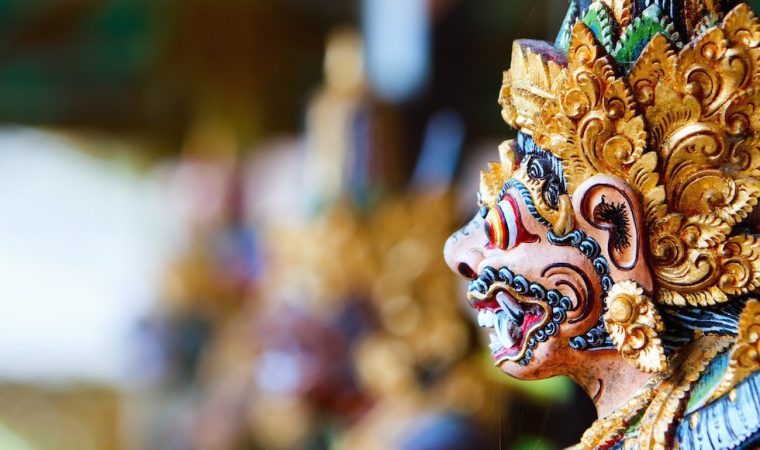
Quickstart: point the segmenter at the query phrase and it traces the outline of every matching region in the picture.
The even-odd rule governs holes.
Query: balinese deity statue
[[[499,98],[503,119],[517,131],[517,138],[499,146],[499,160],[482,172],[477,201],[480,209],[471,222],[450,237],[444,250],[448,265],[470,281],[467,300],[478,312],[479,326],[491,329],[489,346],[495,363],[503,372],[525,380],[567,375],[581,385],[595,401],[599,418],[582,437],[578,449],[755,448],[760,444],[760,241],[757,206],[760,195],[760,21],[747,4],[721,0],[573,0],[556,43],[516,40]]]

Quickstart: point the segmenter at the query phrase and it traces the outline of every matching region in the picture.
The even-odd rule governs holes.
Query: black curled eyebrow
[[[529,212],[538,222],[550,228],[551,224],[542,216],[541,216],[536,207],[532,195],[526,186],[519,180],[513,178],[507,181],[504,185],[500,193],[499,198],[503,198],[508,190],[514,187],[522,197],[525,202]]]

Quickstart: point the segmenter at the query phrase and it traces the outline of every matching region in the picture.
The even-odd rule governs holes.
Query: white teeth
[[[509,348],[513,347],[515,343],[512,337],[512,333],[510,331],[509,323],[511,322],[505,313],[501,312],[497,315],[497,322],[494,328],[497,336],[505,348]]]
[[[493,327],[494,325],[495,319],[495,315],[493,311],[487,310],[486,309],[485,320],[485,326],[488,327]]]
[[[485,328],[489,328],[494,326],[494,319],[495,315],[493,311],[484,309],[479,311],[478,316],[478,322],[479,326]]]
[[[490,350],[495,353],[503,347],[499,339],[496,334],[492,332],[492,333],[489,334],[490,341],[489,346]]]
[[[494,311],[487,309],[483,309],[478,312],[478,323],[480,327],[487,328],[492,328],[495,330],[489,335],[490,339],[489,348],[494,354],[505,348],[510,349],[523,341],[522,325],[525,313],[519,303],[509,295],[503,292],[499,292],[495,297],[501,308],[500,310]]]
[[[522,340],[522,331],[520,326],[514,321],[510,315],[502,311],[500,311],[496,316],[496,322],[494,329],[497,336],[504,348],[511,348]]]
[[[510,334],[514,341],[519,341],[522,337],[522,330],[521,326],[516,323],[515,322],[510,320],[508,326]]]

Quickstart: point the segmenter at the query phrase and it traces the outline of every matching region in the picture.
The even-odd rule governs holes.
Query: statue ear
[[[610,261],[619,272],[631,272],[639,266],[646,267],[644,259],[644,238],[645,228],[642,203],[637,192],[621,179],[613,176],[599,175],[588,179],[579,186],[572,195],[573,207],[575,211],[577,224],[589,235],[595,238],[606,251]],[[642,280],[642,286],[651,289],[651,281]],[[626,273],[625,278],[640,278],[630,273]],[[648,274],[648,269],[642,270]]]

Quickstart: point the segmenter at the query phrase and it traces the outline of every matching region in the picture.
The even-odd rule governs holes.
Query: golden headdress
[[[651,266],[656,279],[655,302],[676,306],[702,306],[720,303],[760,288],[760,240],[737,226],[752,212],[760,196],[760,22],[747,4],[740,4],[722,15],[719,0],[685,0],[678,24],[652,0],[595,0],[582,12],[574,0],[556,46],[526,40],[514,43],[511,69],[505,73],[499,101],[505,121],[561,160],[569,194],[583,181],[596,174],[619,176],[640,192],[644,201]],[[483,175],[482,196],[492,196],[513,170],[508,147],[501,148],[502,164],[494,164]],[[690,39],[681,43],[679,33]]]

